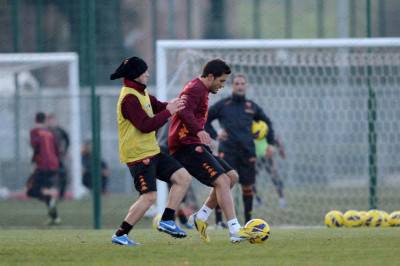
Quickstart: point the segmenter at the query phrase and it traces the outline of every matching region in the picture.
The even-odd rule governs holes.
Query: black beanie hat
[[[115,71],[114,73],[110,75],[110,79],[113,80],[121,78],[126,78],[133,81],[133,80],[137,78],[145,72],[148,68],[148,67],[145,61],[140,58],[136,57],[130,57],[132,58],[125,59],[121,64]]]

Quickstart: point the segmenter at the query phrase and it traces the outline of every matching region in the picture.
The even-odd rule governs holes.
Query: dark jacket
[[[267,123],[269,130],[266,138],[269,144],[274,145],[275,143],[274,132],[271,120],[257,104],[250,100],[249,100],[242,96],[232,95],[231,97],[225,98],[219,101],[209,108],[208,117],[205,127],[206,130],[214,140],[217,136],[217,133],[211,124],[213,120],[217,119],[222,127],[228,134],[228,139],[220,142],[220,151],[243,151],[251,156],[255,156],[255,147],[251,130],[252,122],[261,120]]]

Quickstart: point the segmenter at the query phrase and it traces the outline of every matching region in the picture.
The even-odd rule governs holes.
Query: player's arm
[[[40,142],[40,138],[38,133],[37,130],[31,130],[30,135],[30,140],[31,146],[33,150],[32,158],[32,162],[34,161],[34,157],[39,153]]]
[[[153,109],[153,112],[156,114],[165,110],[167,105],[168,105],[168,102],[162,102],[160,101],[155,97],[151,95],[149,95],[151,104]]]
[[[176,101],[172,101],[170,107],[158,113],[153,117],[148,116],[146,112],[143,110],[141,105],[139,101],[135,96],[131,95],[127,95],[123,100],[121,107],[122,114],[124,118],[129,120],[137,129],[144,133],[149,133],[156,130],[164,125],[172,114],[184,107],[182,104]]]
[[[40,138],[37,131],[35,130],[31,130],[30,135],[30,142],[33,149],[35,150],[36,147],[38,147],[40,140]]]
[[[56,137],[54,133],[52,132],[49,133],[53,136],[52,139],[55,151],[55,154],[58,159],[60,158],[60,147],[58,145]]]
[[[216,139],[218,135],[218,134],[212,124],[213,121],[217,119],[219,119],[220,112],[222,104],[221,105],[222,101],[219,101],[210,107],[208,113],[208,117],[205,126],[205,130],[210,134],[211,138]]]
[[[68,133],[63,129],[61,127],[60,129],[62,137],[65,142],[65,151],[67,151],[70,145],[70,141]]]
[[[276,143],[275,139],[275,135],[272,122],[270,118],[266,115],[262,108],[255,104],[255,111],[254,120],[258,121],[261,120],[265,122],[268,126],[268,132],[266,136],[266,138],[267,142],[271,145],[275,145]]]

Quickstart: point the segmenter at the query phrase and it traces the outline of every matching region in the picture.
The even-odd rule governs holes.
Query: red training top
[[[41,170],[58,170],[59,166],[58,150],[57,149],[55,138],[52,132],[46,128],[42,127],[35,127],[30,132],[30,139],[32,148],[34,152],[32,160],[36,165],[36,169]]]
[[[185,108],[173,116],[169,129],[168,144],[170,153],[173,154],[184,145],[191,144],[200,144],[201,142],[197,135],[198,132],[204,130],[204,127],[207,120],[208,108],[208,98],[209,90],[199,78],[196,78],[185,85],[185,86],[179,97],[185,99]]]

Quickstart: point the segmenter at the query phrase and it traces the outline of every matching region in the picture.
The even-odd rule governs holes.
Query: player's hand
[[[167,104],[166,108],[171,114],[172,115],[185,108],[185,101],[184,99],[176,98],[172,100]]]
[[[266,150],[265,155],[267,159],[272,159],[274,153],[274,149],[272,145],[268,145],[267,149]]]
[[[202,144],[209,145],[211,144],[211,138],[210,136],[206,131],[202,130],[197,133],[197,135],[199,138]]]
[[[221,129],[218,133],[217,140],[224,141],[228,139],[228,135],[226,131],[223,129]]]

